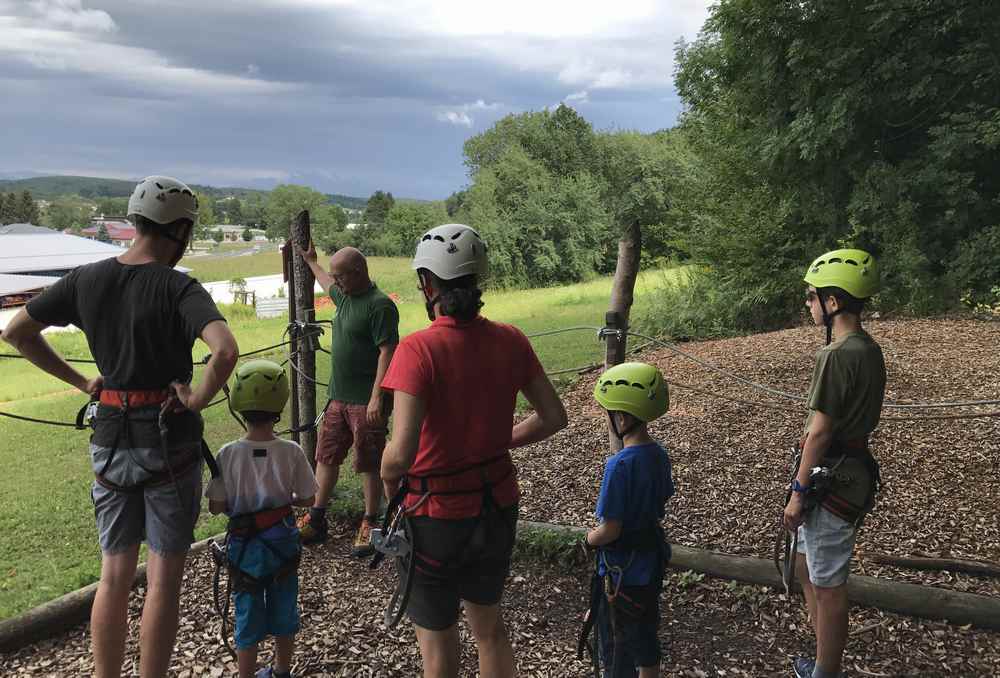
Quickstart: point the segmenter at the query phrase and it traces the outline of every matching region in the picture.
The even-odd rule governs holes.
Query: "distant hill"
[[[63,195],[77,195],[92,200],[108,197],[129,197],[138,180],[127,180],[78,176],[43,176],[23,179],[0,179],[0,192],[20,192],[28,189],[36,199],[46,199],[50,200]],[[246,197],[253,194],[266,195],[269,191],[236,187],[217,187],[192,184],[194,190],[218,198],[228,196]],[[330,202],[346,208],[363,210],[367,204],[367,198],[335,194],[326,194]]]

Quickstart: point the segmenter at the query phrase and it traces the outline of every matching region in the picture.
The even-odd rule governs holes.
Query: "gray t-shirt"
[[[210,500],[227,502],[227,515],[234,516],[288,505],[294,500],[315,496],[317,485],[313,471],[301,447],[294,442],[276,438],[269,441],[251,441],[242,439],[226,444],[217,455],[220,477],[212,479],[205,493]]]

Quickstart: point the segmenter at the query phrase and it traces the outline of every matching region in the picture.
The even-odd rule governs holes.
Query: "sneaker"
[[[311,513],[306,513],[297,520],[296,524],[299,530],[301,543],[304,545],[318,544],[326,541],[328,534],[328,526],[325,519],[313,521]]]
[[[811,678],[816,664],[815,659],[799,657],[793,661],[793,666],[796,678]]]
[[[374,553],[374,548],[371,543],[371,531],[375,525],[367,517],[362,519],[352,548],[351,555],[355,557],[362,558],[370,556]]]

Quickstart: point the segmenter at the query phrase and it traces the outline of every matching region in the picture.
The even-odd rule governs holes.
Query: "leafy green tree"
[[[83,227],[87,224],[89,213],[86,209],[66,198],[58,198],[49,204],[42,220],[45,226],[61,231]]]
[[[369,198],[364,214],[363,219],[365,227],[371,232],[378,233],[384,224],[388,214],[394,205],[395,201],[391,193],[378,190]]]
[[[266,213],[266,200],[260,193],[253,193],[248,196],[245,203],[241,208],[243,222],[248,226],[252,228],[266,230],[268,227]]]
[[[339,244],[342,240],[342,235],[348,222],[347,214],[342,208],[334,204],[326,204],[318,206],[310,212],[310,227],[313,240],[319,247],[330,254],[343,246]]]
[[[242,232],[241,237],[244,242],[251,242],[254,236],[250,228],[246,227]]]
[[[673,208],[683,226],[676,241],[694,259],[710,266],[723,298],[744,310],[736,317],[739,329],[779,325],[798,315],[802,267],[819,252],[845,243],[868,248],[879,256],[884,278],[878,304],[923,313],[953,306],[963,294],[972,299],[988,296],[1000,275],[1000,257],[982,255],[1000,240],[1000,104],[1000,70],[993,36],[1000,34],[1000,5],[992,3],[879,0],[860,6],[852,0],[787,2],[780,0],[724,0],[714,5],[698,41],[678,47],[677,87],[687,107],[681,128],[697,160],[688,168]]]
[[[5,193],[0,192],[0,225],[6,225],[13,222],[8,195]]]
[[[445,201],[445,207],[448,217],[454,217],[461,213],[467,198],[467,191],[463,190],[452,193]]]
[[[241,200],[237,196],[225,201],[226,209],[227,222],[231,224],[244,224],[244,218]]]
[[[17,200],[16,213],[17,220],[22,223],[37,224],[40,222],[40,215],[37,204],[34,199],[30,191],[24,189]]]
[[[324,231],[335,218],[332,206],[327,205],[327,196],[305,186],[291,184],[279,185],[270,192],[265,209],[268,237],[272,239],[288,238],[290,223],[301,210],[309,210],[312,230]],[[319,242],[315,234],[314,241]],[[321,224],[318,230],[317,224]]]
[[[373,240],[361,244],[361,249],[367,254],[382,256],[412,256],[418,238],[429,229],[448,222],[448,216],[442,202],[432,202],[430,203],[396,203],[388,212],[383,229]]]
[[[214,208],[214,200],[209,196],[200,192],[196,192],[199,213],[198,216],[198,223],[203,228],[207,228],[216,225],[217,221],[217,217]]]
[[[110,243],[112,242],[108,231],[104,223],[100,222],[96,235],[96,240],[105,243]]]
[[[224,239],[224,235],[222,229],[215,229],[210,231],[210,235],[211,239],[217,243],[221,243]]]
[[[127,212],[128,198],[118,197],[104,197],[97,200],[96,213],[108,217],[125,217]]]

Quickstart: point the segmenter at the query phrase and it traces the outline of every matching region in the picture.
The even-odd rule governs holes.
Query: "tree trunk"
[[[606,332],[605,336],[606,346],[605,369],[623,362],[626,351],[630,312],[634,299],[634,288],[638,273],[641,254],[641,231],[637,222],[626,228],[619,242],[617,263],[611,293],[609,310],[605,319]],[[609,427],[609,444],[612,454],[621,449],[621,442]]]
[[[293,353],[293,359],[300,373],[296,383],[298,406],[298,415],[296,426],[304,426],[312,424],[316,418],[316,372],[315,349],[318,339],[305,338],[297,327],[293,333],[296,338],[297,352]],[[297,320],[306,323],[315,323],[314,274],[301,256],[293,256],[294,280],[295,293],[293,295]],[[297,215],[291,227],[290,238],[304,250],[308,249],[311,238],[309,212],[304,210]],[[299,433],[299,441],[311,463],[315,466],[316,428],[310,428]],[[311,326],[307,331],[312,332]]]
[[[290,237],[282,248],[283,258],[283,277],[287,286],[289,327],[294,327],[297,318],[295,296],[295,267],[294,262],[296,258]],[[299,392],[298,385],[301,380],[297,371],[289,365],[290,389],[290,408],[291,436],[296,443],[300,442],[300,433],[296,430],[299,425]],[[289,352],[292,357],[297,356],[299,344],[296,331],[292,330],[289,334]]]

